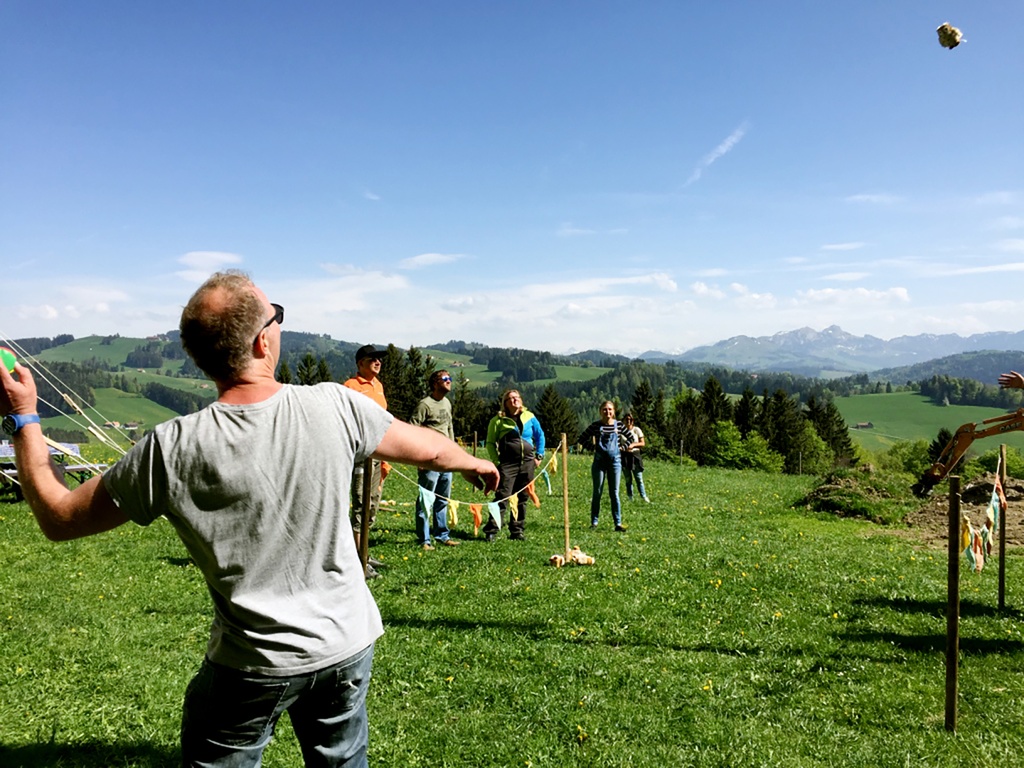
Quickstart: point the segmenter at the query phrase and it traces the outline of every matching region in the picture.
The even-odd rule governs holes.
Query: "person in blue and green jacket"
[[[532,413],[524,408],[520,393],[514,389],[509,389],[502,395],[499,413],[489,422],[486,445],[490,458],[499,470],[500,478],[495,497],[498,501],[502,519],[508,519],[510,540],[524,540],[525,514],[529,496],[527,488],[533,480],[535,468],[541,463],[545,449],[545,437],[538,420]],[[486,539],[490,543],[495,540],[500,526],[494,519],[489,517],[484,528]],[[511,514],[509,500],[513,496],[517,496],[518,508],[516,514]]]

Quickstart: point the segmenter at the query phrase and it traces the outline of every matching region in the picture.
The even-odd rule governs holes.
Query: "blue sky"
[[[739,334],[754,336],[836,324],[857,335],[967,334],[1024,328],[1024,59],[1020,45],[1024,4],[1018,0],[984,2],[541,2],[61,2],[6,0],[0,6],[0,256],[4,277],[0,333],[9,337],[105,334],[146,335],[176,328],[180,309],[200,280],[218,268],[243,268],[287,311],[285,327],[350,341],[422,346],[451,339],[556,351],[677,352]],[[953,51],[940,47],[934,29],[945,20],[962,29],[966,41]]]

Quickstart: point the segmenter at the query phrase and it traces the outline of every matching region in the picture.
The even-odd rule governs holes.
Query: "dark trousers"
[[[526,487],[533,481],[535,464],[533,458],[519,463],[519,461],[499,464],[500,481],[494,496],[498,499],[503,520],[507,518],[510,535],[522,534],[525,526],[525,514],[530,497]],[[484,527],[484,534],[496,534],[500,528],[490,516]],[[513,517],[507,497],[517,495],[518,505],[518,514]]]

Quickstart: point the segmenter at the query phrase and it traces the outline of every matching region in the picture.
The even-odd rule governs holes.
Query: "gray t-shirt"
[[[147,525],[161,515],[170,521],[205,578],[215,607],[207,655],[210,660],[244,671],[273,676],[304,674],[341,662],[373,643],[383,632],[381,617],[366,584],[354,542],[348,510],[352,470],[377,448],[393,417],[369,398],[335,383],[285,387],[263,402],[245,405],[215,403],[199,412],[160,424],[103,476],[104,484],[121,511],[138,524]]]
[[[447,397],[436,400],[430,395],[420,400],[409,420],[411,424],[431,428],[454,441],[454,436],[452,406]]]

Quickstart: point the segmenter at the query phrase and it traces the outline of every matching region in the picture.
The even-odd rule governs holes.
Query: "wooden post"
[[[478,435],[477,431],[473,431],[473,448],[472,455],[477,458],[477,453]]]
[[[948,553],[947,592],[946,688],[945,693],[945,729],[951,732],[956,730],[957,712],[959,630],[960,601],[959,590],[960,539],[960,476],[949,476],[949,530]]]
[[[360,531],[360,546],[359,555],[365,574],[368,561],[368,547],[370,523],[371,493],[373,478],[373,458],[367,458],[364,463],[363,482],[363,506]]]
[[[567,564],[570,556],[570,524],[568,490],[568,450],[566,433],[561,433],[561,440],[562,480],[564,525],[564,544],[565,552],[564,556]]]
[[[1002,612],[1005,608],[1005,552],[1006,530],[1006,511],[1000,508],[999,513],[999,559],[998,582],[998,609]],[[1000,449],[1000,467],[998,479],[1005,495],[1006,481],[1006,444],[1001,444]]]

